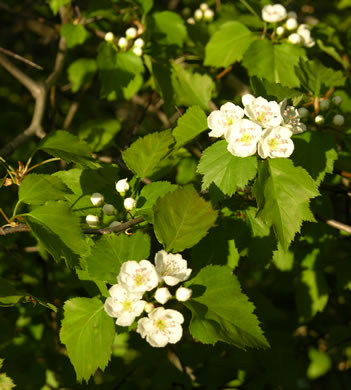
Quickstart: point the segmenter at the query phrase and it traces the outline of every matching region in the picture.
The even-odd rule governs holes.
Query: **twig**
[[[42,70],[43,70],[43,67],[13,52],[4,48],[0,47],[0,51],[7,55],[12,57],[29,65],[37,69]]]
[[[345,224],[340,222],[333,219],[326,219],[322,217],[318,216],[317,218],[323,221],[330,226],[342,231],[344,231],[350,234],[351,234],[351,226]]]

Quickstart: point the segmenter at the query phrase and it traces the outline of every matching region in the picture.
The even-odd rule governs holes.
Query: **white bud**
[[[190,24],[194,25],[196,23],[194,18],[191,17],[187,19],[187,23]]]
[[[158,288],[155,293],[155,300],[160,303],[163,304],[165,304],[172,296],[167,287],[160,287],[162,288]]]
[[[102,194],[98,193],[93,193],[90,198],[91,202],[94,206],[100,206],[104,201],[104,196]]]
[[[134,54],[140,57],[142,56],[143,52],[142,48],[138,47],[134,47],[132,50]]]
[[[139,38],[135,40],[134,45],[136,47],[143,48],[145,44],[144,40],[141,38]]]
[[[146,313],[150,313],[154,308],[155,307],[153,303],[150,303],[148,301],[145,305],[144,310]]]
[[[121,222],[117,221],[113,221],[109,226],[111,228],[116,227],[121,225]]]
[[[179,301],[184,302],[190,299],[190,298],[192,294],[192,290],[188,288],[183,287],[179,287],[176,292],[176,299]]]
[[[203,17],[203,11],[201,9],[197,9],[196,11],[195,9],[194,15],[194,19],[197,21],[201,21]]]
[[[94,215],[87,215],[86,218],[86,222],[89,226],[96,227],[99,223],[99,217]]]
[[[208,9],[204,11],[204,13],[203,17],[206,22],[212,22],[214,18],[214,11],[210,9]]]
[[[333,117],[333,124],[337,126],[342,126],[344,123],[344,116],[339,114],[338,114]]]
[[[126,210],[132,210],[136,205],[136,200],[130,197],[124,200],[124,206]]]
[[[124,49],[128,46],[128,42],[126,38],[125,37],[121,37],[118,42],[118,46],[119,48]]]
[[[341,96],[337,96],[339,95],[335,96],[332,98],[332,100],[335,105],[339,105],[342,101],[342,100]]]
[[[294,11],[290,11],[287,13],[287,17],[289,18],[293,18],[297,19],[297,13]]]
[[[294,30],[298,27],[298,23],[296,19],[291,17],[292,18],[288,18],[285,24],[286,29],[290,31]]]
[[[302,39],[300,35],[296,33],[292,33],[294,34],[290,34],[288,38],[289,42],[293,44],[300,44],[302,41]]]
[[[109,216],[113,215],[114,214],[116,210],[114,206],[111,204],[105,204],[103,207],[103,213]]]
[[[113,42],[115,37],[113,36],[115,35],[111,32],[107,32],[109,33],[106,33],[104,38],[106,42]]]
[[[206,3],[201,3],[199,7],[201,9],[199,10],[205,11],[210,8],[209,7]]]
[[[137,30],[133,27],[131,27],[127,29],[125,33],[127,39],[129,40],[134,39],[137,35]]]
[[[253,102],[256,98],[251,94],[244,94],[242,97],[242,103],[244,106],[248,105]]]
[[[322,125],[325,121],[325,119],[323,115],[318,115],[314,118],[316,119],[314,120],[317,125]]]
[[[324,111],[328,110],[330,105],[329,100],[325,99],[321,99],[319,103],[320,107],[321,112],[322,111]]]
[[[127,180],[127,178],[119,180],[116,184],[116,191],[120,193],[124,193],[129,190],[128,178]]]
[[[285,30],[286,29],[282,26],[278,26],[276,29],[276,32],[278,36],[280,36],[284,34]]]

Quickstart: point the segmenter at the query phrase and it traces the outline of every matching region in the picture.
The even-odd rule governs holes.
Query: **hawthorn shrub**
[[[0,389],[166,389],[347,389],[351,380],[351,245],[350,182],[351,176],[350,13],[351,1],[286,1],[276,5],[264,0],[215,1],[91,0],[1,0],[0,95],[1,103],[0,190],[2,226],[0,230]]]

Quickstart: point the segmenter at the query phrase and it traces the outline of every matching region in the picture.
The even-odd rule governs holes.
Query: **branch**
[[[351,226],[345,224],[335,220],[331,219],[324,219],[324,222],[330,226],[342,231],[344,231],[350,234],[351,234]]]

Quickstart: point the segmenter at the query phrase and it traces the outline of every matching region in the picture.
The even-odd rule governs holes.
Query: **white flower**
[[[155,309],[146,317],[139,319],[136,331],[140,334],[142,338],[146,338],[146,340],[152,347],[165,347],[168,343],[175,344],[181,339],[183,333],[181,324],[184,322],[184,317],[180,312],[170,309],[164,309],[163,306]]]
[[[212,130],[209,134],[209,136],[214,137],[220,137],[224,135],[230,129],[231,125],[240,119],[244,117],[244,112],[242,108],[232,103],[228,102],[220,107],[220,110],[213,111],[207,118],[208,127]]]
[[[248,119],[242,119],[232,124],[230,131],[226,135],[226,139],[228,143],[228,151],[235,156],[240,157],[245,157],[250,156],[256,153],[257,143],[261,139],[262,130],[261,126]]]
[[[309,48],[314,46],[315,45],[315,41],[314,40],[311,36],[311,33],[307,24],[302,24],[298,27],[297,32],[297,34],[299,34],[302,40],[302,42],[304,46]]]
[[[242,104],[245,106],[253,102],[256,98],[251,94],[247,93],[248,94],[244,94],[241,99],[242,99]],[[242,118],[241,116],[240,120]]]
[[[117,221],[114,221],[108,226],[112,228],[112,227],[116,227],[121,225],[121,222]]]
[[[140,294],[134,294],[130,292],[120,285],[116,284],[109,289],[110,297],[107,298],[104,305],[104,310],[110,317],[117,318],[116,324],[120,326],[130,326],[134,322],[135,318],[143,312],[146,302],[140,299],[143,296]]]
[[[321,99],[319,103],[320,109],[322,111],[327,111],[329,109],[330,105],[329,100],[327,99]]]
[[[165,304],[172,296],[167,287],[160,287],[162,288],[158,288],[155,293],[155,300],[160,303],[163,304]]]
[[[300,44],[302,41],[302,39],[300,35],[296,33],[292,33],[294,34],[290,34],[288,38],[289,42],[296,45],[296,44]]]
[[[284,101],[280,103],[281,107],[281,114],[283,118],[283,126],[288,128],[288,129],[292,131],[293,134],[303,133],[306,129],[306,128],[305,124],[301,123],[300,120],[300,116],[299,112],[295,107],[291,106],[287,106],[287,103],[285,99]]]
[[[134,39],[137,35],[137,30],[133,27],[131,27],[127,29],[125,33],[126,34],[126,38],[129,40]]]
[[[143,51],[142,48],[138,47],[134,47],[132,50],[134,54],[140,57],[143,55]]]
[[[300,107],[298,110],[298,111],[300,118],[307,118],[309,115],[309,110],[304,107]]]
[[[187,261],[182,258],[181,254],[174,254],[168,253],[163,250],[161,250],[155,254],[155,262],[156,270],[161,280],[163,279],[168,286],[173,286],[188,279],[192,271],[190,268],[187,268]]]
[[[143,48],[145,44],[144,40],[141,38],[139,38],[135,40],[134,45],[136,47]]]
[[[154,266],[150,261],[146,260],[142,260],[139,262],[132,260],[130,260],[123,263],[120,269],[120,272],[117,278],[118,283],[124,287],[124,288],[133,293],[144,293],[145,291],[149,291],[153,289],[158,285],[159,281],[159,277]]]
[[[93,193],[90,198],[91,202],[94,206],[100,206],[104,201],[104,196],[102,194],[98,193]]]
[[[282,26],[278,26],[276,29],[276,32],[278,36],[280,36],[284,34],[285,30],[286,29]]]
[[[324,116],[322,115],[317,115],[314,120],[317,125],[321,125],[324,124],[325,120]]]
[[[129,190],[128,178],[127,180],[127,178],[119,180],[116,184],[116,191],[120,193],[124,193]]]
[[[194,13],[194,19],[197,21],[201,21],[203,17],[203,11],[200,9],[196,9]]]
[[[264,159],[268,157],[273,158],[284,158],[289,157],[292,153],[294,149],[294,145],[291,139],[292,132],[287,127],[280,126],[269,129],[267,129],[263,132],[262,137],[258,145],[258,153],[260,157]]]
[[[204,13],[203,17],[206,22],[212,22],[214,18],[214,11],[210,9],[208,9],[204,11]]]
[[[333,124],[337,126],[342,126],[344,123],[344,116],[339,114],[338,114],[334,116],[332,122],[333,120]]]
[[[183,287],[179,287],[176,292],[176,299],[181,302],[185,302],[185,301],[189,300],[192,295],[192,290],[188,288]]]
[[[128,46],[128,42],[126,38],[125,37],[121,37],[118,41],[118,46],[119,48],[124,49]]]
[[[337,95],[333,97],[332,100],[335,105],[337,105],[341,104],[342,100],[342,97]]]
[[[114,34],[112,32],[108,32],[106,33],[104,38],[106,42],[110,42],[109,43],[114,41]]]
[[[124,206],[126,210],[132,210],[136,205],[136,200],[130,197],[124,200]]]
[[[94,215],[87,215],[86,218],[86,222],[88,225],[92,227],[96,227],[99,223],[99,217]]]
[[[116,210],[114,206],[110,204],[105,204],[103,207],[103,213],[109,216],[113,215],[114,214]]]
[[[279,22],[283,20],[287,17],[287,12],[284,6],[280,4],[275,4],[273,5],[267,5],[263,7],[262,12],[262,18],[265,22],[272,23]]]
[[[294,30],[298,27],[298,23],[296,19],[297,18],[289,17],[286,22],[285,25],[286,29],[290,31]]]
[[[273,127],[279,126],[282,121],[280,110],[280,106],[277,102],[273,101],[268,102],[267,100],[262,97],[258,97],[249,104],[245,106],[245,114],[254,122],[258,124],[264,128]]]

